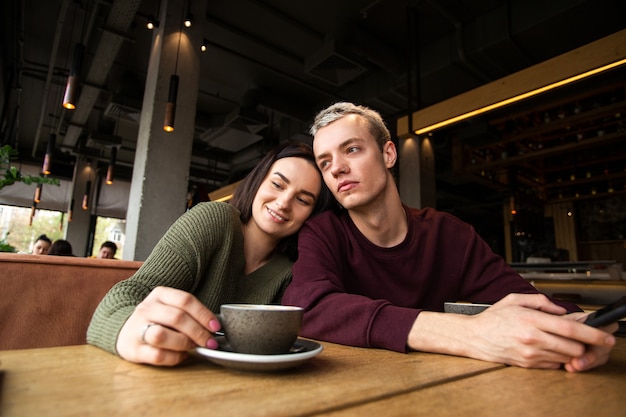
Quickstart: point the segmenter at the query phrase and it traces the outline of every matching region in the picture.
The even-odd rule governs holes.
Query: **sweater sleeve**
[[[299,233],[299,256],[293,268],[293,278],[283,297],[283,304],[302,306],[305,310],[301,335],[331,342],[355,346],[382,348],[406,353],[407,336],[420,310],[396,306],[386,300],[367,297],[350,290],[342,278],[342,270],[341,259],[344,254],[340,243],[327,237],[319,230],[307,223]]]
[[[494,253],[470,225],[450,216],[429,210],[414,211],[409,215],[410,232],[403,243],[393,248],[378,248],[361,236],[346,216],[323,213],[305,224],[299,235],[299,257],[293,268],[293,279],[283,298],[283,303],[298,305],[305,309],[302,336],[355,346],[383,348],[406,353],[408,336],[417,317],[422,310],[442,312],[444,301],[464,301],[494,303],[510,293],[539,293],[536,289],[506,264],[502,258]],[[571,311],[580,311],[576,306],[554,300]]]
[[[205,276],[210,276],[216,281],[209,287],[214,291],[204,291],[204,303],[212,309],[219,305],[219,299],[235,296],[227,292],[234,286],[225,281],[232,275],[224,272],[224,268],[234,268],[231,262],[227,262],[234,245],[231,231],[234,220],[234,210],[222,203],[207,203],[196,207],[179,218],[169,229],[157,244],[145,262],[132,277],[113,286],[100,303],[95,312],[87,332],[87,342],[115,354],[115,347],[118,335],[122,327],[137,305],[157,286],[167,286],[195,293],[201,285]]]

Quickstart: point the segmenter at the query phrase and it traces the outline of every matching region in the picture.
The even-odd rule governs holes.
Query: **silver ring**
[[[156,325],[158,324],[156,323],[151,322],[142,327],[141,332],[141,342],[145,344],[149,344],[148,343],[145,339],[145,337],[146,333],[151,326]]]

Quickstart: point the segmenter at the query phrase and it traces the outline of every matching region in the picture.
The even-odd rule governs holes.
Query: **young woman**
[[[32,254],[39,254],[44,255],[48,254],[48,252],[52,244],[52,243],[51,239],[46,236],[48,235],[43,234],[38,237],[33,246]]]
[[[87,335],[88,342],[120,356],[128,361],[158,365],[175,365],[186,359],[188,349],[198,346],[218,348],[212,333],[221,329],[214,313],[223,303],[279,303],[291,276],[291,266],[297,255],[296,234],[307,218],[325,209],[332,199],[317,170],[311,147],[301,143],[286,143],[271,151],[240,184],[231,203],[212,202],[199,204],[179,218],[159,241],[146,261],[132,277],[115,285],[102,300],[93,317]]]

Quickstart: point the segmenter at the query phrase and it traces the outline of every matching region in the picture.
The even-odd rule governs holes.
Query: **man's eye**
[[[359,149],[358,147],[354,146],[347,148],[347,153],[353,153],[358,151]]]
[[[328,166],[329,162],[327,161],[321,161],[319,164],[319,168],[322,170]]]

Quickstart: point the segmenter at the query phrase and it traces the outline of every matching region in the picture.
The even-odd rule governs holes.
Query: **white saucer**
[[[290,353],[274,355],[265,355],[245,354],[233,352],[229,345],[225,341],[222,337],[216,337],[221,346],[217,350],[199,347],[195,348],[196,353],[214,363],[226,367],[243,371],[276,371],[291,368],[299,365],[318,355],[323,350],[323,346],[316,342],[298,338]]]

